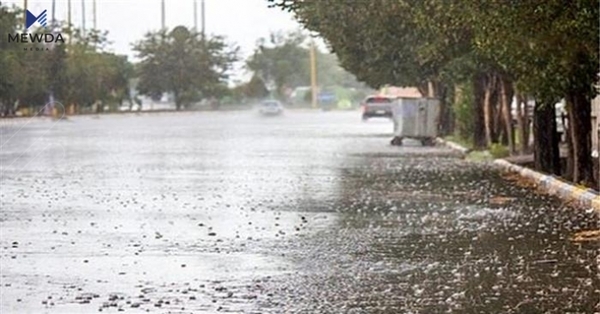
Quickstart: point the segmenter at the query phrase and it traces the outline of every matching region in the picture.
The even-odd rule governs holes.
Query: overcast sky
[[[268,8],[268,0],[205,0],[206,16],[206,28],[207,34],[223,35],[240,46],[244,57],[251,54],[258,38],[268,36],[271,31],[292,30],[300,28],[299,24],[294,20],[291,14],[276,8]],[[131,52],[131,43],[141,39],[148,30],[158,30],[161,26],[161,0],[96,0],[97,16],[97,28],[109,31],[109,39],[113,42],[112,47],[113,51],[133,57],[135,53]],[[191,28],[194,24],[193,0],[165,0],[166,14],[166,24],[169,29],[179,25],[185,25]],[[48,19],[52,18],[52,0],[28,0],[28,8],[36,15],[47,9]],[[81,26],[82,20],[82,0],[76,0],[72,0],[72,21],[76,26]],[[86,27],[93,27],[93,0],[83,0],[85,5]],[[67,15],[67,0],[56,0],[56,18],[66,20]],[[23,0],[0,1],[4,3],[23,7]],[[198,9],[198,28],[201,24],[200,5],[202,0],[196,0]]]

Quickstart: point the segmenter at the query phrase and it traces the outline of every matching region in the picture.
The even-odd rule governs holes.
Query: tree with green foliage
[[[473,141],[476,148],[488,147],[499,142],[506,144],[514,151],[514,135],[510,112],[510,102],[516,90],[520,99],[535,98],[538,107],[534,129],[536,143],[534,147],[538,169],[557,174],[558,153],[552,106],[561,98],[566,98],[568,105],[570,152],[568,178],[588,184],[593,181],[590,151],[590,99],[598,93],[593,87],[597,81],[599,52],[597,42],[599,10],[596,2],[580,0],[567,4],[560,0],[510,1],[494,0],[490,1],[382,0],[351,2],[333,1],[267,0],[273,5],[292,12],[305,27],[321,35],[340,59],[342,66],[373,87],[389,84],[404,86],[417,86],[428,94],[443,99],[451,85],[472,84],[473,120]],[[441,114],[442,124],[448,116]]]
[[[288,34],[280,33],[272,33],[268,40],[262,38],[258,40],[257,47],[254,52],[246,62],[246,68],[255,76],[263,81],[267,86],[271,85],[275,88],[274,92],[279,98],[284,97],[284,92],[285,88],[307,85],[310,81],[309,55],[308,50],[303,45],[307,39],[301,32],[297,31]]]
[[[252,99],[259,99],[267,97],[269,95],[269,91],[265,85],[264,81],[256,75],[254,75],[249,82],[243,85],[243,92],[245,97]]]
[[[57,98],[63,100],[68,105],[74,105],[85,108],[97,104],[96,111],[103,111],[104,105],[108,105],[111,111],[116,111],[118,106],[122,104],[124,100],[129,100],[129,81],[133,74],[133,67],[126,56],[120,56],[106,51],[108,42],[107,33],[96,30],[88,30],[84,36],[80,30],[74,30],[71,44],[54,48],[54,60],[51,65],[57,75],[53,79],[54,92]]]
[[[462,10],[467,10],[468,14],[463,14],[462,18],[472,26],[474,39],[474,49],[499,65],[505,73],[510,73],[515,82],[516,89],[535,98],[536,104],[534,123],[536,166],[542,171],[561,174],[556,128],[554,104],[561,99],[566,99],[569,121],[568,138],[569,148],[568,168],[565,175],[574,181],[589,184],[593,182],[591,151],[591,99],[598,93],[594,87],[597,81],[598,67],[600,60],[597,40],[599,31],[600,8],[596,2],[584,1],[574,1],[566,5],[560,0],[512,1],[495,0],[475,5],[465,2],[460,3]]]
[[[10,44],[3,39],[0,43],[0,69],[2,69],[2,75],[0,75],[0,104],[4,115],[13,109],[13,103],[16,101],[17,97],[15,90],[15,82],[11,80],[15,75],[17,71],[17,56],[14,50],[17,48]],[[6,6],[0,5],[0,33],[5,34],[14,33],[16,28],[17,20],[17,14]]]
[[[285,93],[287,89],[310,85],[311,81],[310,56],[310,51],[307,45],[309,40],[301,31],[294,31],[289,33],[272,33],[268,41],[263,38],[258,41],[257,47],[246,63],[246,68],[266,84],[274,86],[276,96],[282,99],[286,97]],[[325,53],[317,49],[316,53],[317,81],[318,85],[323,87],[339,85],[346,87],[364,88],[364,85],[359,83],[354,76],[339,66],[339,62],[335,54]]]
[[[223,37],[217,36],[209,38],[202,38],[202,34],[179,25],[171,31],[163,30],[146,34],[145,38],[137,43],[134,47],[141,61],[138,67],[139,82],[138,87],[140,93],[154,97],[167,93],[173,93],[177,110],[181,109],[194,102],[211,97],[220,97],[226,89],[226,83],[231,69],[238,56],[238,47],[232,47],[226,43]]]
[[[317,81],[318,85],[327,87],[334,86],[340,86],[346,88],[366,89],[366,85],[358,81],[354,75],[344,69],[339,65],[339,61],[336,54],[330,53],[325,53],[318,50],[316,54],[316,59]]]
[[[0,78],[0,101],[5,109],[12,108],[14,103],[19,103],[21,107],[30,108],[38,112],[52,98],[65,105],[74,105],[80,107],[89,107],[95,103],[109,104],[115,111],[116,106],[129,98],[129,80],[133,74],[132,67],[125,56],[116,55],[107,51],[108,43],[107,32],[96,30],[89,30],[85,33],[61,21],[49,25],[46,29],[33,30],[54,33],[59,33],[70,39],[66,42],[57,42],[51,45],[43,43],[11,43],[4,41],[0,42],[0,66],[3,72]],[[5,33],[14,33],[22,29],[22,10],[0,5],[0,32]]]
[[[319,33],[338,57],[342,66],[355,75],[360,80],[377,89],[385,85],[406,86],[414,86],[419,88],[423,94],[438,97],[442,102],[442,113],[439,127],[444,134],[448,132],[450,111],[446,105],[447,83],[442,81],[442,73],[449,62],[466,53],[465,47],[468,42],[462,34],[462,25],[456,25],[438,10],[438,21],[445,21],[441,27],[432,28],[428,11],[437,6],[436,1],[405,1],[383,0],[353,2],[349,5],[343,1],[328,2],[316,1],[270,0],[274,5],[293,12],[300,22],[310,30]]]
[[[42,44],[36,43],[22,44],[12,43],[5,40],[0,41],[0,67],[2,71],[0,78],[0,101],[5,109],[12,111],[15,103],[19,103],[21,107],[25,106],[34,108],[36,104],[43,104],[47,101],[49,73],[48,69],[44,67],[48,51],[38,52],[34,50],[40,48]],[[22,11],[16,8],[10,8],[0,4],[0,32],[6,35],[15,33],[20,27]],[[24,49],[26,48],[34,48],[32,52]]]

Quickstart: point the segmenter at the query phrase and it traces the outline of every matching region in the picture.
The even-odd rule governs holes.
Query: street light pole
[[[96,0],[93,0],[93,28],[96,29],[97,29],[97,13]]]
[[[53,28],[56,27],[55,8],[56,10],[56,0],[53,0],[52,3],[52,22]]]
[[[194,31],[197,32],[198,30],[198,25],[197,8],[197,0],[194,0],[193,3],[193,11],[194,27]]]
[[[162,0],[161,3],[161,15],[162,29],[164,30],[166,26],[165,17],[165,0]]]
[[[72,36],[72,22],[71,15],[72,9],[71,4],[71,0],[68,0],[68,25],[69,37],[68,42],[69,46],[71,44]]]
[[[206,22],[205,13],[205,1],[203,0],[201,2],[201,9],[202,27],[202,37],[205,38],[205,20]]]
[[[81,0],[82,14],[82,35],[85,35],[86,30],[85,21],[85,0]]]
[[[24,0],[24,4],[23,25],[25,28],[27,24],[26,25],[27,17],[28,1],[29,0]]]

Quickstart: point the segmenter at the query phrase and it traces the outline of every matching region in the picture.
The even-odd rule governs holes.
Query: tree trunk
[[[571,110],[567,107],[572,106],[571,102],[568,98],[566,107],[568,119],[567,117],[567,124],[562,124],[565,126],[565,130],[566,136],[565,136],[567,147],[567,155],[566,168],[563,174],[564,178],[569,181],[573,181],[574,163],[574,153],[572,139],[573,135],[572,134],[571,119],[568,112]]]
[[[598,191],[600,191],[600,185],[599,187],[600,181],[600,160],[597,158],[593,158],[593,172],[596,185],[592,187],[594,188]]]
[[[507,146],[508,144],[508,140],[507,135],[503,126],[502,120],[503,120],[501,99],[500,90],[500,79],[495,75],[494,83],[491,96],[492,110],[493,115],[492,124],[492,143],[500,143]]]
[[[451,100],[455,99],[454,92],[454,88],[447,85],[446,84],[445,95],[446,100],[447,104],[448,112],[447,118],[448,116],[448,134],[455,134],[456,132],[456,119],[455,108],[453,105],[453,101]]]
[[[182,100],[178,91],[174,91],[173,94],[174,99],[176,107],[176,111],[179,111],[181,108]]]
[[[437,84],[431,80],[427,82],[428,90],[427,97],[434,98],[438,93],[438,84]]]
[[[417,88],[423,97],[429,97],[430,93],[429,88],[430,90],[430,86],[429,82],[425,82],[418,85]]]
[[[448,101],[447,96],[448,95],[446,86],[441,83],[438,83],[434,85],[435,97],[439,100],[440,104],[440,108],[438,124],[438,129],[441,136],[446,136],[452,134],[453,130],[451,125],[452,119],[452,109],[449,105]]]
[[[512,155],[515,152],[514,137],[510,107],[509,99],[512,99],[512,90],[511,83],[504,79],[500,81],[501,87],[501,103],[503,116],[503,120],[508,141],[509,150]]]
[[[556,131],[555,109],[552,104],[543,104],[536,101],[534,113],[534,125],[533,129],[534,133],[534,166],[536,170],[551,174],[560,175],[560,159],[558,143],[558,135]]]
[[[452,117],[451,116],[451,108],[449,108],[447,98],[446,100],[447,92],[446,87],[438,81],[434,80],[429,80],[426,84],[422,84],[418,89],[424,97],[435,98],[439,100],[439,111],[437,119],[437,127],[439,136],[445,136],[451,134],[452,131],[450,126]]]
[[[456,132],[461,138],[469,139],[473,132],[469,132],[468,127],[467,128],[461,120],[460,124],[457,120],[459,117],[456,115],[454,115],[454,127]],[[456,109],[463,101],[463,88],[461,85],[455,84],[453,94],[453,103]],[[473,110],[473,106],[469,109]]]
[[[485,128],[484,120],[485,112],[484,114],[485,82],[485,74],[479,74],[474,76],[473,81],[473,91],[474,95],[473,102],[473,116],[474,122],[473,126],[474,128],[473,143],[475,149],[482,149],[486,147],[486,143]]]
[[[516,104],[515,102],[516,107],[515,108],[515,112],[516,116],[514,118],[516,122],[517,131],[519,134],[519,153],[521,154],[525,154],[526,149],[524,145],[525,140],[524,135],[524,125],[522,119],[522,114],[521,109],[522,111],[521,95],[517,93],[516,92],[515,99]]]
[[[567,106],[569,117],[569,126],[572,128],[571,137],[573,152],[573,170],[572,177],[574,183],[581,183],[593,186],[594,182],[593,169],[593,164],[591,154],[591,101],[581,93],[575,91],[567,95],[567,99],[571,104]]]
[[[528,97],[524,97],[523,100],[524,102],[522,107],[523,113],[523,120],[525,135],[527,146],[528,151],[532,150],[531,146],[532,144],[533,130],[532,132],[533,124],[533,110],[530,109],[529,100],[528,102]]]
[[[486,142],[486,146],[489,147],[493,142],[493,110],[491,101],[492,93],[493,79],[492,75],[487,75],[486,78],[484,97],[483,101],[484,111],[485,134]]]
[[[516,103],[517,125],[519,131],[520,137],[520,154],[526,154],[529,149],[529,125],[527,115],[527,113],[523,114],[523,106],[525,109],[527,105],[524,101],[524,97],[517,93],[516,99]]]

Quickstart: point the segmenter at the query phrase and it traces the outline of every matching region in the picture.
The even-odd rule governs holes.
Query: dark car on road
[[[386,96],[369,96],[362,102],[361,106],[363,111],[362,116],[363,122],[370,118],[377,117],[392,118],[393,114],[392,105],[394,98]]]

